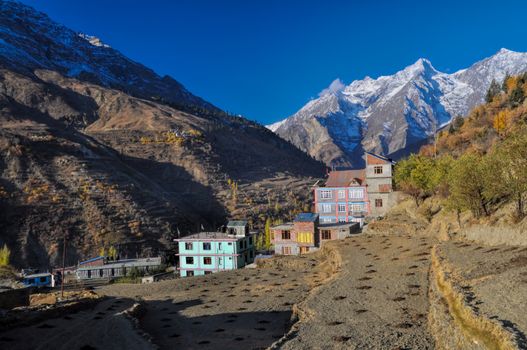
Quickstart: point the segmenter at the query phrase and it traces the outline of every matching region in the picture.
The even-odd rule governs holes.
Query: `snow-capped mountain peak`
[[[83,33],[79,33],[79,36],[84,39],[88,41],[91,45],[95,46],[100,47],[110,48],[110,46],[106,44],[105,44],[97,37],[89,35]]]
[[[424,143],[438,130],[446,125],[457,115],[466,115],[472,107],[482,102],[487,89],[493,79],[501,82],[506,74],[517,74],[527,71],[527,53],[516,52],[503,48],[494,55],[475,63],[471,67],[449,74],[436,70],[428,59],[420,58],[414,63],[391,75],[374,78],[367,76],[361,80],[357,80],[346,86],[338,79],[320,93],[318,98],[310,101],[291,117],[274,124],[269,128],[318,159],[333,165],[357,165],[358,152],[371,151],[395,157],[403,155],[415,150]]]

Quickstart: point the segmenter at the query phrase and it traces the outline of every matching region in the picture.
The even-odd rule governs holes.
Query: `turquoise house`
[[[177,239],[178,245],[179,269],[181,277],[186,277],[203,275],[226,270],[231,270],[243,267],[254,262],[255,255],[254,242],[254,238],[248,231],[248,226],[246,221],[231,221],[227,226],[227,232],[203,232]]]

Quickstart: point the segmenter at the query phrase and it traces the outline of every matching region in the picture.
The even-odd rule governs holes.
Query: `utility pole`
[[[64,298],[64,291],[65,273],[65,267],[66,239],[66,230],[64,230],[63,244],[63,248],[62,267],[61,286],[61,298]]]

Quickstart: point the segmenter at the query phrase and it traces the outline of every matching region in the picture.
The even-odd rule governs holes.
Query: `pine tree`
[[[497,82],[493,79],[486,94],[485,101],[488,103],[492,102],[495,96],[496,96],[501,92],[501,88]]]

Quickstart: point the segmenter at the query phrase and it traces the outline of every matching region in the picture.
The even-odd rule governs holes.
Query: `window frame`
[[[291,230],[282,230],[281,233],[281,239],[284,240],[290,240],[291,238]]]
[[[338,205],[338,209],[337,207],[339,213],[346,213],[346,204],[343,204],[339,203]]]
[[[379,175],[383,174],[383,166],[381,165],[377,165],[373,167],[374,173],[375,175]]]
[[[206,265],[212,265],[212,257],[204,257],[203,260],[203,264]]]
[[[194,257],[185,257],[185,263],[189,265],[193,265],[194,263]],[[190,259],[190,263],[189,261]]]
[[[345,199],[346,197],[346,191],[343,189],[339,189],[338,192],[338,196],[337,194],[338,199]]]
[[[383,206],[383,199],[381,198],[376,198],[375,201],[375,207],[378,208],[382,208]]]
[[[322,204],[322,212],[325,213],[331,213],[332,211],[332,205],[330,204]],[[328,209],[329,207],[329,211]]]
[[[331,240],[331,230],[321,230],[321,240]]]
[[[212,246],[211,242],[203,242],[202,247],[203,250],[207,250],[208,251],[212,250]]]
[[[191,250],[193,250],[193,243],[191,242],[185,242],[185,249],[186,251]]]
[[[331,190],[320,190],[320,198],[323,199],[332,199],[333,195],[332,197],[333,191]]]

